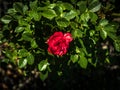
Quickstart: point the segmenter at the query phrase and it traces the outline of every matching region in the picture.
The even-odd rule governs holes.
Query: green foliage
[[[105,17],[100,17],[101,14],[98,14],[103,11],[101,11],[102,5],[99,1],[100,0],[87,0],[85,1],[81,0],[78,2],[74,0],[71,0],[73,4],[69,3],[66,3],[61,1],[57,1],[52,3],[48,2],[41,3],[37,0],[34,1],[29,3],[29,5],[25,5],[19,2],[15,2],[13,5],[13,8],[8,9],[8,11],[6,15],[1,18],[1,20],[4,25],[1,30],[0,33],[0,44],[8,43],[7,44],[4,49],[3,47],[2,49],[2,53],[5,57],[0,62],[12,63],[19,67],[20,68],[30,72],[31,67],[32,69],[37,68],[38,72],[39,70],[41,80],[45,80],[48,76],[50,72],[54,71],[58,72],[62,72],[62,71],[61,67],[65,64],[66,67],[68,61],[68,64],[69,68],[71,64],[75,65],[79,68],[83,68],[84,69],[89,68],[89,65],[97,66],[106,63],[105,61],[110,62],[109,55],[109,48],[105,48],[108,50],[103,50],[101,44],[103,42],[108,41],[114,45],[116,51],[120,53],[120,40],[118,36],[116,34],[118,26],[118,24],[113,22],[109,20]],[[46,43],[47,39],[56,31],[70,32],[71,33],[73,38],[74,38],[70,45],[69,50],[67,54],[61,57],[57,57],[48,53]],[[60,68],[53,68],[51,67],[55,67],[56,64]],[[103,53],[100,52],[105,52]]]

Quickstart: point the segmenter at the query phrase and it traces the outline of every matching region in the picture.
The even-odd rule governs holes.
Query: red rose
[[[61,32],[56,32],[51,36],[50,37],[47,41],[48,47],[48,51],[53,54],[56,55],[62,56],[62,55],[66,54],[69,47],[69,43],[74,39],[72,38],[70,33],[66,33],[64,34]]]

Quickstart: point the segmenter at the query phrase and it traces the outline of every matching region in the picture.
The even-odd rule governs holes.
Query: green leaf
[[[57,5],[53,3],[53,4],[48,5],[47,8],[53,9],[53,8]]]
[[[42,13],[43,17],[47,18],[51,20],[52,19],[56,16],[56,14],[54,10],[48,9],[49,10],[44,10]]]
[[[104,41],[107,37],[107,32],[106,31],[102,29],[101,31],[100,29],[100,35]]]
[[[88,12],[83,13],[80,17],[81,19],[82,20],[85,22],[89,22],[88,21],[90,18],[90,16]]]
[[[91,37],[92,36],[95,34],[95,30],[90,30],[89,32]]]
[[[114,42],[114,46],[116,51],[120,52],[120,40],[115,40]]]
[[[99,25],[104,26],[106,26],[108,24],[108,20],[104,19],[101,19],[99,23]]]
[[[49,64],[47,60],[45,60],[41,61],[38,65],[39,72],[40,71],[45,71],[47,68]]]
[[[23,59],[19,59],[18,64],[19,68],[24,68],[27,64],[27,59],[25,58],[26,59],[21,58]]]
[[[73,38],[77,38],[78,37],[79,38],[83,36],[83,32],[79,29],[74,29],[73,31],[72,29],[72,34]]]
[[[28,51],[25,49],[20,49],[18,52],[19,56],[24,57],[26,57],[28,55]]]
[[[11,59],[13,56],[12,57],[12,52],[9,50],[4,51],[2,52],[5,53],[6,56]]]
[[[8,9],[7,13],[11,15],[14,15],[17,11],[13,8],[9,8],[11,9]]]
[[[37,10],[38,5],[38,1],[36,0],[32,2],[30,2],[30,8],[33,10]]]
[[[28,64],[31,65],[34,63],[34,56],[30,53],[29,53],[26,59],[27,59]]]
[[[23,7],[23,13],[26,14],[27,14],[28,8],[27,4],[26,6],[25,4]]]
[[[36,11],[32,11],[34,10],[30,11],[29,12],[29,16],[30,16],[32,20],[33,17],[35,21],[39,21],[41,18],[41,14]]]
[[[68,19],[66,20],[70,20],[73,19],[76,15],[77,17],[77,12],[73,10],[69,11],[71,12],[67,12],[63,13],[62,17]]]
[[[77,54],[75,55],[71,55],[70,60],[74,63],[78,61],[79,56]]]
[[[79,62],[78,62],[81,67],[85,69],[87,68],[88,62],[85,56],[81,55],[80,54],[80,58]]]
[[[27,21],[24,20],[26,19],[19,17],[18,20],[19,25],[21,26],[25,26],[29,25]]]
[[[64,18],[58,18],[60,19],[56,19],[56,21],[58,25],[59,26],[63,27],[67,27],[69,25],[69,21]]]
[[[80,53],[81,52],[80,48],[76,46],[76,50],[75,48],[76,53]]]
[[[88,7],[91,12],[98,12],[96,11],[100,10],[101,6],[101,3],[98,1],[94,0],[91,1],[93,2],[90,2],[89,7]]]
[[[66,8],[68,10],[72,10],[73,8],[73,6],[69,3],[62,3],[64,7],[64,11]]]
[[[15,32],[17,32],[18,33],[23,31],[24,29],[24,27],[19,26],[15,28]]]
[[[43,82],[48,76],[48,71],[44,73],[40,72],[40,78]]]
[[[33,48],[37,48],[38,46],[35,40],[33,40],[35,39],[31,40],[31,47]]]
[[[85,12],[87,8],[86,3],[86,1],[79,1],[77,4],[78,8],[79,6],[80,13],[84,13]]]
[[[22,15],[23,11],[23,4],[19,2],[15,2],[13,5],[13,9],[14,7],[16,11],[21,13]]]
[[[82,48],[80,49],[84,51],[85,52],[80,54],[82,54],[86,53],[84,54],[88,55],[88,53],[84,44],[83,40],[79,38],[78,40],[81,45]]]
[[[112,25],[109,24],[107,25],[104,27],[103,27],[105,31],[112,33],[116,33],[117,32],[117,28],[116,30]]]
[[[2,17],[1,20],[2,22],[6,24],[10,23],[10,22],[12,19],[12,17],[8,15],[6,15]]]
[[[90,17],[91,21],[92,22],[96,22],[98,18],[98,16],[93,12],[89,12]]]
[[[57,15],[61,15],[63,11],[62,7],[60,6],[55,6],[54,9]]]
[[[32,33],[29,31],[24,31],[22,34],[22,36],[20,40],[21,42],[21,40],[30,41],[32,40]]]

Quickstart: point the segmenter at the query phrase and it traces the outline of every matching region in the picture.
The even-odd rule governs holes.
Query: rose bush
[[[2,55],[2,60],[0,60],[0,64],[4,62],[5,63],[11,63],[15,65],[26,75],[30,75],[31,71],[35,69],[35,70],[39,72],[41,80],[45,80],[48,76],[49,72],[56,73],[58,75],[67,74],[67,68],[87,69],[91,66],[95,67],[105,65],[103,64],[108,64],[112,61],[111,56],[111,49],[109,44],[113,45],[115,51],[118,53],[120,52],[120,38],[116,33],[118,32],[119,24],[108,19],[109,14],[105,11],[112,6],[107,6],[102,5],[99,0],[69,0],[69,2],[64,2],[56,0],[50,1],[52,0],[33,0],[26,3],[15,2],[12,8],[8,9],[7,14],[1,18],[2,24],[2,28],[0,28],[0,59]],[[67,52],[69,48],[69,54]],[[58,56],[63,56],[61,57],[55,57]],[[69,46],[71,42],[71,47]],[[55,75],[50,75],[53,76]]]
[[[66,54],[69,47],[69,44],[73,39],[70,33],[66,33],[64,34],[61,32],[55,32],[47,41],[47,43],[49,47],[48,46],[48,51],[53,54],[56,55],[62,56],[62,55]]]

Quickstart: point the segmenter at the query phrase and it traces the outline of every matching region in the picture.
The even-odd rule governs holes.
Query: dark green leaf
[[[111,39],[116,40],[117,38],[116,33],[107,32],[107,34]]]
[[[87,8],[86,3],[86,1],[79,1],[77,4],[78,8],[79,6],[80,13],[84,13],[85,12]]]
[[[110,24],[106,25],[105,27],[103,27],[106,32],[116,33],[118,31],[111,25]]]
[[[78,37],[78,38],[83,36],[83,32],[79,29],[76,29],[72,30],[72,35],[75,39],[76,38]]]
[[[42,13],[42,15],[46,18],[50,19],[50,20],[54,18],[56,15],[55,11],[50,9],[46,10],[45,9]]]
[[[78,62],[81,67],[85,69],[87,68],[88,62],[85,56],[81,55],[80,54],[80,58],[79,62]]]
[[[45,73],[40,72],[40,78],[43,82],[48,76],[48,71]]]
[[[63,16],[61,17],[68,19],[66,20],[70,20],[73,19],[76,15],[77,17],[77,12],[73,10],[69,11],[71,12],[67,12],[63,13]]]
[[[99,18],[98,17],[95,13],[91,12],[89,12],[90,18],[92,23],[93,22],[97,22],[95,21]]]
[[[11,59],[13,56],[12,57],[12,52],[9,50],[4,51],[2,52],[5,53],[6,56]]]
[[[54,7],[54,9],[57,15],[61,15],[63,11],[62,7],[61,6],[58,6]]]
[[[19,2],[15,2],[13,5],[13,9],[14,7],[16,11],[21,13],[22,15],[23,11],[23,4]]]
[[[67,27],[69,25],[69,21],[64,18],[60,18],[56,20],[56,21],[58,25],[59,26],[63,27]]]
[[[79,38],[78,41],[79,39],[79,43],[80,43],[82,48],[80,49],[82,49],[84,53],[80,53],[82,54],[86,53],[84,54],[88,55],[88,53],[84,44],[83,40]]]
[[[120,40],[115,40],[114,42],[114,46],[116,51],[120,52]]]
[[[21,42],[21,40],[30,41],[32,40],[32,34],[30,30],[30,32],[28,31],[24,31],[22,34],[22,36],[20,40]]]
[[[38,1],[36,0],[32,2],[30,2],[30,7],[31,9],[36,11],[38,6]]]
[[[25,4],[23,8],[23,13],[26,14],[27,14],[28,8],[27,4],[26,6]]]
[[[31,65],[34,63],[34,56],[30,53],[29,53],[26,59],[27,59],[28,64]]]

